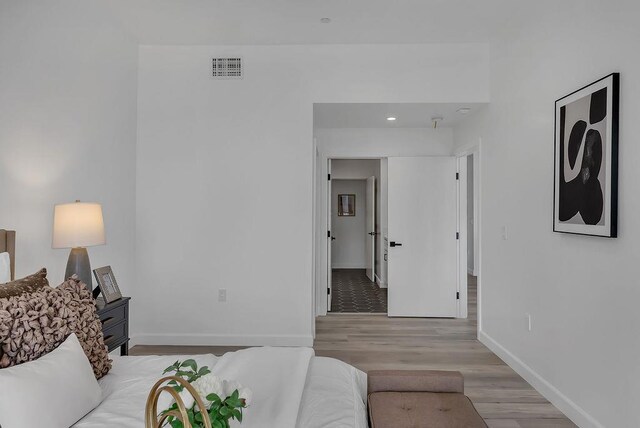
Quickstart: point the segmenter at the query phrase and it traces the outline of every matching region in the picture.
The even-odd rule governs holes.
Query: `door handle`
[[[336,237],[333,237],[332,235],[331,239],[332,241],[336,240]]]
[[[369,232],[368,234],[372,236],[374,236],[378,233],[374,232]]]
[[[402,246],[402,243],[397,242],[393,241],[390,241],[390,247],[393,247]]]

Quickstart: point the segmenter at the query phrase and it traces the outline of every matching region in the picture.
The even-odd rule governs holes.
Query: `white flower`
[[[209,406],[210,408],[211,402],[206,399],[206,396],[213,393],[218,395],[222,399],[224,400],[223,380],[211,373],[201,377],[192,383],[190,384],[200,396],[208,410]],[[190,408],[193,404],[195,400],[185,388],[180,394],[186,407]]]

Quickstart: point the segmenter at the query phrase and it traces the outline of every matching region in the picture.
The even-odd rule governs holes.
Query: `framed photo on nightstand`
[[[99,288],[104,297],[106,303],[110,303],[119,299],[123,297],[119,289],[117,282],[110,266],[106,266],[92,270],[96,279],[98,283]]]

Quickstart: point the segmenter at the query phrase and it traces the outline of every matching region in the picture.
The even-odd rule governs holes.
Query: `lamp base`
[[[86,248],[83,247],[71,248],[65,272],[65,280],[75,274],[86,286],[89,291],[93,292],[91,269],[88,253]]]

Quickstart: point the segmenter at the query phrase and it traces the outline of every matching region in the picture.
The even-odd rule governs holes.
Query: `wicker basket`
[[[160,428],[165,424],[168,417],[173,416],[183,423],[184,428],[192,428],[187,415],[187,410],[181,397],[173,388],[173,386],[167,385],[168,382],[174,381],[187,390],[194,399],[198,407],[202,413],[206,414],[207,410],[202,399],[189,382],[177,376],[166,376],[161,379],[152,387],[147,400],[145,412],[145,428]],[[178,408],[158,416],[158,402],[159,396],[164,392],[169,393],[175,400]],[[206,416],[203,420],[206,428],[212,428],[209,420]]]

